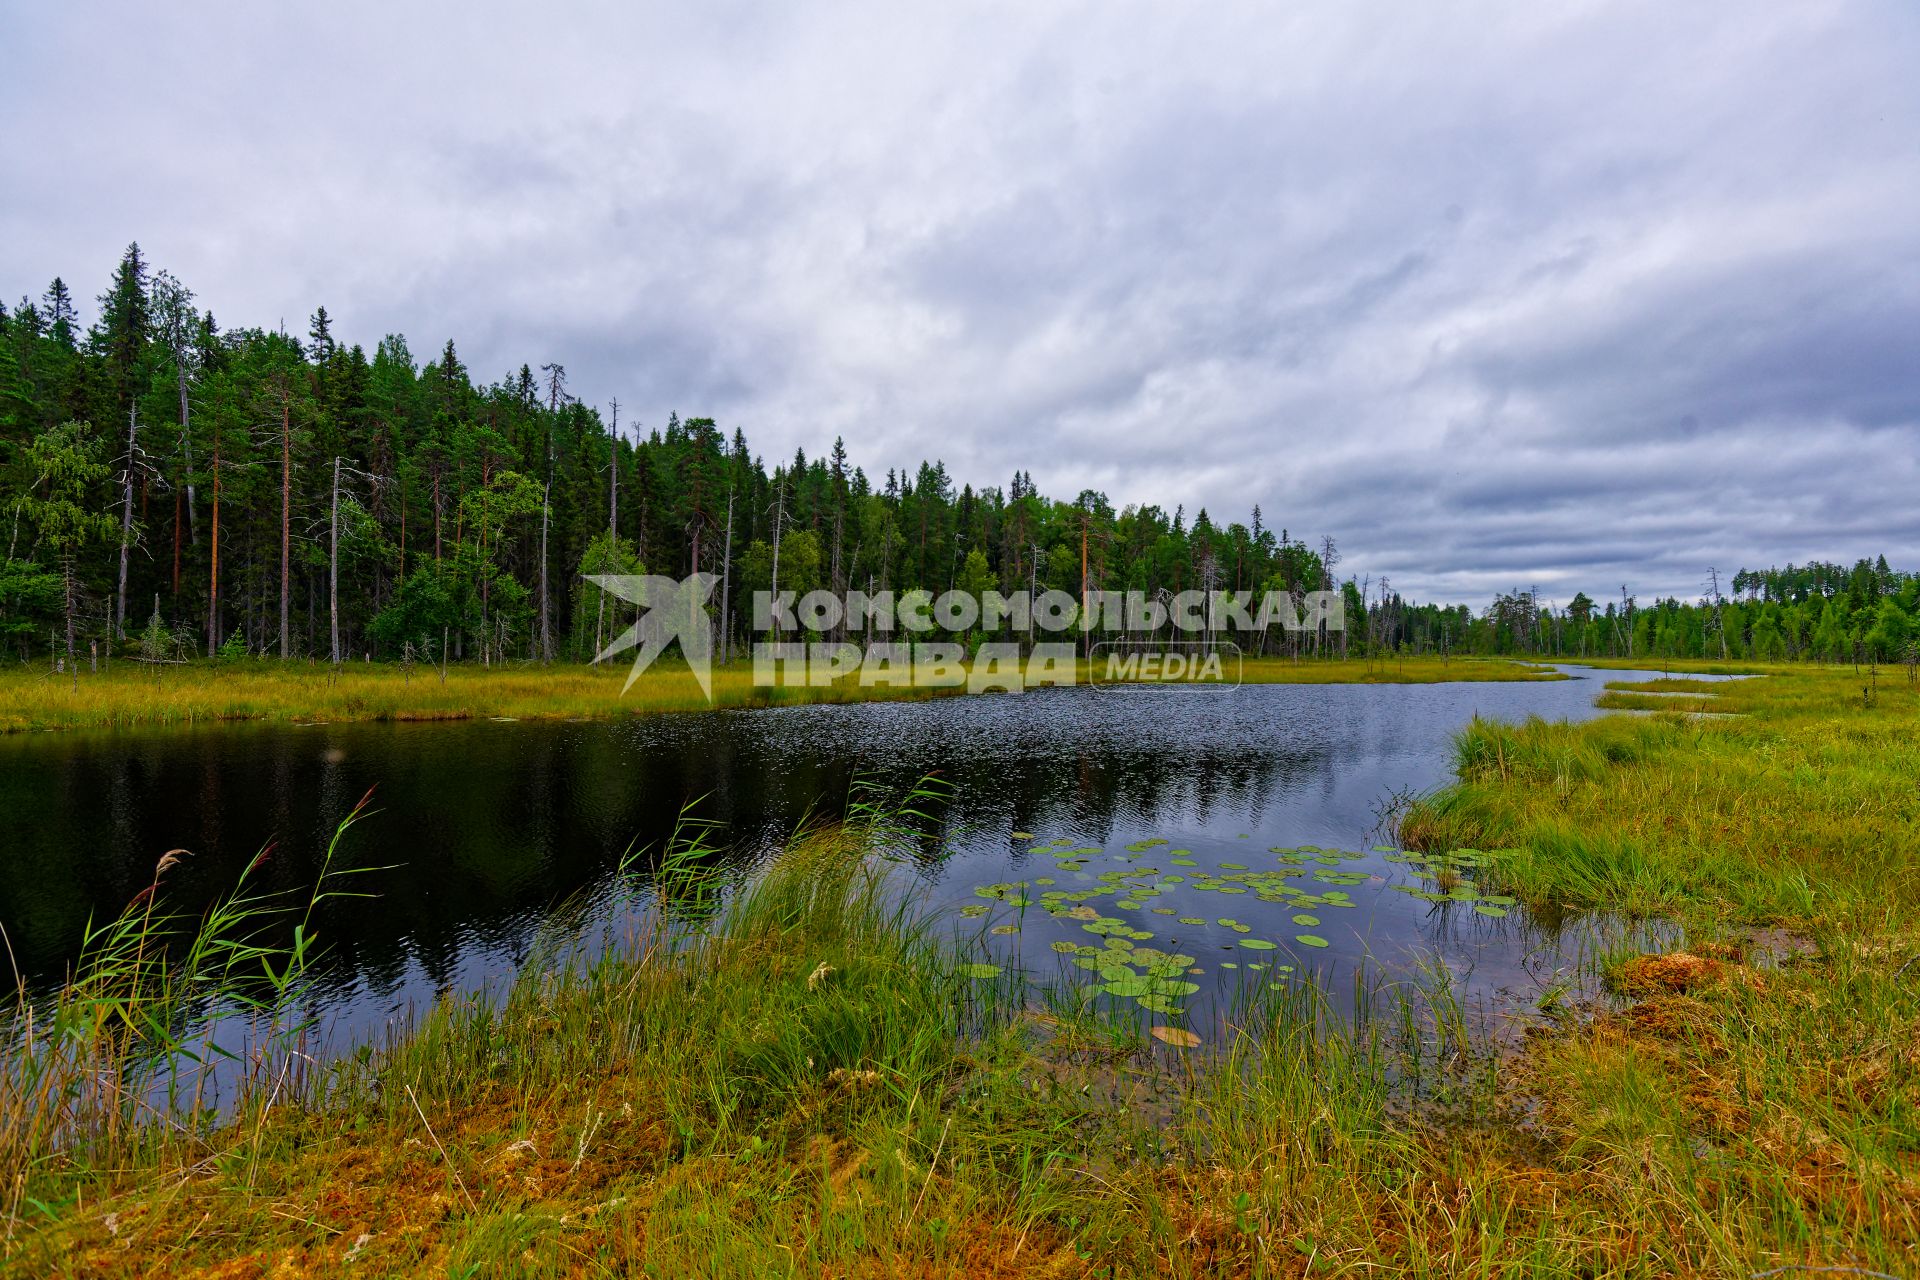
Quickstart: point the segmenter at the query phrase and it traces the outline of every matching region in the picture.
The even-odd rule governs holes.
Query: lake
[[[1193,968],[1192,986],[1298,981],[1317,971],[1331,990],[1359,964],[1393,978],[1423,963],[1442,965],[1463,996],[1491,1009],[1523,1008],[1592,946],[1616,942],[1628,925],[1579,917],[1538,919],[1493,897],[1438,903],[1404,891],[1433,887],[1391,852],[1381,816],[1393,797],[1450,780],[1450,736],[1473,717],[1587,719],[1604,681],[1650,674],[1566,667],[1575,678],[1553,682],[1211,687],[1083,687],[998,696],[646,717],[618,722],[361,723],[19,735],[0,739],[0,800],[6,856],[0,868],[0,917],[29,985],[43,989],[64,973],[88,918],[111,915],[148,884],[164,851],[191,851],[166,878],[166,902],[196,912],[270,842],[274,848],[257,872],[262,888],[305,891],[336,824],[371,787],[377,811],[349,836],[348,860],[383,867],[362,881],[377,897],[329,904],[318,918],[327,953],[314,998],[335,1045],[369,1035],[443,994],[504,985],[560,902],[603,897],[626,849],[665,841],[684,805],[727,826],[730,861],[747,870],[807,815],[835,814],[857,776],[900,789],[935,770],[954,788],[939,827],[909,860],[914,892],[1000,961],[1087,981],[1130,941],[1162,974]]]

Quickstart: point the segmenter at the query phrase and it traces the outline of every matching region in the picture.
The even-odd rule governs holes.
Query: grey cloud
[[[958,478],[992,485],[1025,468],[1050,492],[1184,507],[1340,539],[1347,567],[1419,596],[1480,600],[1500,588],[1694,593],[1708,568],[1877,553],[1920,566],[1920,219],[1919,17],[1888,0],[1857,7],[1766,10],[1633,4],[1560,9],[1108,4],[1017,10],[734,4],[725,12],[598,8],[567,21],[515,6],[471,5],[455,18],[404,9],[214,10],[191,27],[146,8],[29,11],[14,17],[0,79],[0,284],[14,297],[61,273],[87,298],[134,237],[227,321],[298,324],[321,302],[358,341],[404,330],[423,357],[451,335],[482,376],[560,359],[579,394],[650,427],[674,410],[742,426],[770,459],[843,436],[870,473],[939,455]]]

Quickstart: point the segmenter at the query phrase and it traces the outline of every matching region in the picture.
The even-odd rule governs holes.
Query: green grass
[[[1614,716],[1579,726],[1473,726],[1460,736],[1461,783],[1407,815],[1407,837],[1439,860],[1464,847],[1501,851],[1478,873],[1542,908],[1661,912],[1680,922],[1687,955],[1599,958],[1619,995],[1503,1046],[1480,1040],[1442,986],[1423,982],[1372,991],[1357,1023],[1336,1022],[1311,987],[1250,998],[1196,1051],[1162,1046],[1143,1023],[1089,1006],[1051,973],[970,977],[965,944],[936,930],[890,885],[894,821],[875,808],[799,837],[766,874],[716,900],[694,856],[668,859],[654,909],[614,951],[587,965],[549,947],[501,1002],[445,1001],[405,1035],[292,1081],[268,1067],[225,1119],[129,1115],[134,1136],[75,1127],[19,1153],[6,1178],[4,1271],[22,1275],[1457,1275],[1747,1276],[1772,1267],[1854,1267],[1909,1275],[1920,1232],[1920,990],[1915,978],[1916,693],[1896,683],[1864,704],[1849,671],[1805,671],[1715,688],[1734,720]]]
[[[1475,721],[1458,738],[1458,784],[1420,805],[1406,819],[1404,834],[1415,845],[1512,850],[1500,863],[1501,876],[1518,895],[1535,905],[1601,906],[1645,914],[1668,914],[1700,927],[1782,925],[1804,930],[1909,930],[1920,901],[1920,691],[1901,678],[1880,680],[1867,698],[1851,668],[1798,668],[1751,680],[1720,682],[1654,681],[1638,688],[1694,693],[1688,698],[1637,698],[1625,686],[1610,686],[1600,704],[1653,712],[1572,725],[1534,721],[1516,727]]]
[[[577,664],[426,667],[406,671],[395,664],[344,664],[337,672],[322,664],[249,659],[218,664],[203,662],[158,668],[125,661],[71,679],[24,667],[0,670],[0,731],[205,724],[224,721],[305,721],[613,718],[641,714],[876,699],[922,699],[965,690],[882,686],[864,688],[849,680],[825,686],[756,687],[748,662],[715,669],[711,704],[682,663],[656,663],[623,693],[629,667],[617,662],[599,668]],[[1538,679],[1537,670],[1508,660],[1290,660],[1248,659],[1242,677],[1248,683],[1373,683]]]

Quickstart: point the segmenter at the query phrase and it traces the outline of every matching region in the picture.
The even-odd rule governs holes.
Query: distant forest
[[[1639,602],[1622,588],[1550,603],[1528,588],[1502,594],[1485,610],[1405,600],[1385,577],[1343,575],[1334,537],[1297,538],[1256,506],[1243,521],[1149,504],[1117,510],[1101,492],[1049,499],[1023,471],[1002,487],[957,483],[938,460],[872,474],[850,462],[844,443],[769,464],[709,417],[673,418],[647,431],[573,398],[561,363],[522,364],[494,381],[475,380],[450,339],[422,364],[401,335],[386,335],[371,352],[337,339],[324,306],[301,334],[220,326],[178,279],[149,265],[135,244],[123,254],[88,326],[63,280],[0,312],[0,503],[7,545],[0,571],[0,649],[25,662],[95,661],[98,655],[517,661],[590,658],[610,634],[617,604],[580,578],[583,573],[711,571],[727,580],[714,605],[732,640],[746,635],[751,591],[779,589],[1139,591],[1344,589],[1350,626],[1342,637],[1270,635],[1256,642],[1269,653],[1515,653],[1909,661],[1920,629],[1920,575],[1892,571],[1884,558],[1707,576],[1699,599]]]

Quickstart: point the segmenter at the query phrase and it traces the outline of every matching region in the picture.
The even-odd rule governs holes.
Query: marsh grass
[[[369,869],[340,865],[340,842],[366,814],[369,797],[364,797],[337,827],[306,897],[255,888],[255,874],[272,853],[271,845],[253,859],[228,891],[195,920],[175,914],[164,905],[165,878],[189,854],[175,849],[159,858],[150,881],[118,916],[101,923],[89,922],[69,981],[48,997],[35,999],[17,977],[13,1007],[0,1022],[0,1174],[10,1230],[26,1206],[46,1214],[45,1203],[30,1194],[37,1173],[55,1165],[76,1172],[141,1163],[197,1135],[217,1066],[228,1064],[244,1099],[268,1086],[276,1097],[296,1068],[297,1044],[308,1026],[294,1014],[304,996],[315,951],[312,916],[322,902],[355,895],[352,878]],[[213,1032],[222,1023],[245,1023],[252,1052],[246,1059],[215,1039]]]
[[[398,665],[282,663],[248,659],[169,667],[160,676],[122,664],[68,682],[25,667],[0,670],[0,733],[72,728],[201,725],[230,721],[421,721],[481,719],[601,719],[643,714],[877,700],[919,700],[965,692],[959,689],[859,685],[850,679],[823,686],[755,686],[750,664],[715,668],[711,703],[684,665],[666,660],[648,668],[625,693],[626,666],[534,665],[413,670]],[[1241,674],[1246,683],[1411,683],[1559,678],[1523,664],[1501,660],[1410,659],[1400,662],[1247,659]],[[1089,679],[1083,662],[1078,678]]]
[[[1430,848],[1512,849],[1476,871],[1539,899],[1670,909],[1687,928],[1687,979],[1644,983],[1644,957],[1597,955],[1623,992],[1515,1039],[1485,1035],[1438,970],[1397,985],[1359,979],[1350,1019],[1314,984],[1245,984],[1184,1052],[1050,972],[974,976],[972,955],[931,925],[886,853],[908,846],[920,820],[876,802],[839,824],[812,824],[755,880],[718,882],[694,853],[633,860],[635,904],[616,944],[585,956],[556,938],[502,998],[447,1000],[384,1042],[307,1075],[273,1106],[263,1091],[189,1133],[146,1116],[147,1137],[109,1162],[71,1148],[29,1166],[31,1205],[11,1226],[3,1266],[23,1275],[349,1274],[390,1275],[1284,1275],[1745,1276],[1774,1267],[1855,1267],[1904,1274],[1920,1241],[1920,993],[1912,976],[1909,880],[1875,889],[1874,877],[1912,855],[1912,777],[1892,696],[1857,713],[1817,679],[1739,687],[1739,721],[1612,717],[1577,728],[1473,726],[1462,739],[1462,784],[1409,814]],[[1803,890],[1772,881],[1762,854],[1793,806],[1807,851],[1782,857]],[[1800,770],[1856,770],[1830,794]]]

